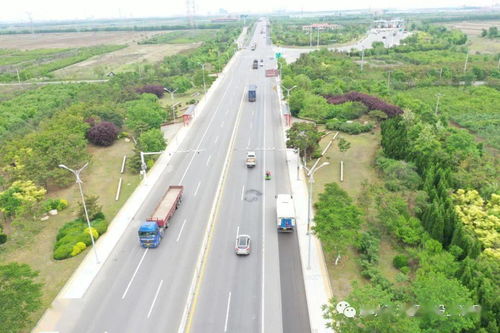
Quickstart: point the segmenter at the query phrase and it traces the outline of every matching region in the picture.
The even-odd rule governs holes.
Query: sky
[[[0,0],[0,22],[29,22],[31,16],[33,21],[83,19],[144,17],[158,17],[181,16],[186,14],[186,0],[86,0],[82,1],[68,0]],[[398,8],[402,9],[415,8],[455,7],[464,6],[490,6],[500,0],[402,0],[398,1],[390,0],[354,0],[344,1],[322,0],[268,0],[196,0],[196,12],[200,14],[216,14],[221,8],[234,13],[264,13],[278,10],[299,11],[362,9]]]

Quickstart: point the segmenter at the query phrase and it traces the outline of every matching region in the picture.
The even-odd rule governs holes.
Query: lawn
[[[67,188],[50,191],[50,197],[67,199],[70,205],[66,210],[46,221],[26,222],[18,223],[6,244],[2,246],[0,253],[0,262],[4,263],[11,262],[25,263],[40,272],[39,280],[43,283],[43,305],[42,309],[33,314],[33,327],[83,259],[87,252],[73,258],[61,261],[52,260],[52,250],[58,229],[65,223],[75,218],[75,211],[81,198],[76,184]],[[138,175],[126,172],[120,176],[120,171],[123,155],[132,156],[133,144],[122,139],[110,147],[104,148],[90,146],[89,150],[92,154],[92,160],[88,168],[82,174],[84,194],[90,194],[99,195],[99,201],[108,220],[111,221],[121,207],[137,186],[140,180]],[[115,197],[119,176],[123,177],[122,191],[119,200],[115,202]]]
[[[313,200],[316,201],[325,184],[333,182],[337,182],[367,214],[367,223],[361,228],[364,230],[368,229],[368,221],[375,222],[373,207],[363,207],[363,201],[359,200],[365,190],[365,184],[377,184],[381,182],[374,167],[374,161],[376,153],[379,148],[381,136],[379,127],[372,132],[358,135],[351,135],[340,133],[318,165],[327,160],[330,164],[322,168],[315,173],[315,182],[313,186]],[[360,275],[360,268],[357,262],[358,254],[356,248],[350,247],[337,266],[334,265],[335,256],[325,252],[325,258],[334,297],[338,300],[342,300],[349,295],[352,288],[352,281],[358,280],[362,285],[369,282]],[[382,237],[380,245],[380,260],[379,267],[382,273],[391,281],[395,281],[395,277],[398,271],[392,267],[392,259],[397,252],[387,237]],[[351,143],[350,149],[343,153],[339,151],[337,143],[340,136]],[[320,140],[321,150],[325,148],[332,138],[335,132],[331,132]],[[340,161],[344,161],[344,181],[340,183]],[[311,167],[313,163],[309,162],[307,167]]]

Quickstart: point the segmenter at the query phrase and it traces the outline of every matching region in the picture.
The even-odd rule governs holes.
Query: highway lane
[[[272,51],[258,27],[254,36],[258,46],[256,51],[247,51],[241,58],[246,59],[248,67],[241,72],[241,77],[248,77],[248,83],[257,85],[257,102],[251,103],[246,101],[238,111],[241,117],[223,196],[207,260],[206,271],[203,276],[199,294],[194,309],[191,332],[310,332],[305,294],[296,234],[278,234],[276,230],[276,216],[275,195],[279,193],[290,193],[284,145],[281,129],[281,120],[275,79],[265,77],[263,67],[256,70],[251,69],[252,59],[264,59],[264,68],[275,68],[275,62],[269,63]],[[252,238],[252,254],[246,257],[237,257],[234,252],[234,243],[237,234],[249,234]],[[246,151],[257,151],[257,167],[248,170],[244,163]],[[265,170],[273,170],[272,181],[264,181]]]
[[[177,331],[183,311],[193,272],[215,193],[235,117],[229,110],[236,109],[241,99],[233,91],[243,91],[244,87],[235,74],[241,65],[240,60],[236,58],[235,70],[228,72],[197,121],[177,154],[173,158],[157,183],[153,185],[155,189],[143,205],[120,241],[83,298],[75,300],[67,300],[67,311],[61,314],[57,327],[60,332],[173,332]],[[180,183],[186,187],[183,203],[174,216],[170,226],[159,248],[146,250],[139,246],[136,233],[139,225],[154,209],[169,185]]]

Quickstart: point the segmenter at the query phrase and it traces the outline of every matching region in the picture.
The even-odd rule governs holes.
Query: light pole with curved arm
[[[100,264],[100,263],[95,245],[95,241],[93,235],[91,226],[85,201],[85,200],[82,187],[83,182],[80,177],[80,172],[88,166],[88,161],[84,166],[77,170],[74,170],[68,167],[63,164],[60,164],[59,167],[67,170],[71,172],[75,175],[76,179],[76,183],[78,184],[81,197],[82,203],[84,209],[86,220],[89,230],[89,232],[91,239],[96,261],[96,264]]]

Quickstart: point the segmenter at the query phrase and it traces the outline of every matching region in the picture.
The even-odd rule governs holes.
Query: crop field
[[[500,39],[497,38],[495,39],[484,38],[480,36],[482,29],[488,30],[489,27],[495,26],[500,27],[500,21],[475,21],[473,22],[465,21],[462,22],[456,22],[447,24],[443,24],[450,28],[460,29],[461,30],[468,35],[470,46],[470,51],[474,52],[487,53],[496,53],[500,52]]]
[[[92,32],[70,33],[50,33],[30,34],[0,35],[0,48],[28,50],[40,49],[63,48],[69,48],[84,47],[100,45],[129,45],[154,36],[160,34],[165,34],[165,31],[130,32],[128,31],[118,31],[114,32]]]
[[[141,44],[182,44],[206,41],[215,37],[217,30],[213,29],[206,29],[202,30],[190,30],[186,31],[184,30],[158,34],[139,43]]]
[[[58,70],[54,72],[55,77],[59,79],[91,79],[104,78],[110,72],[116,73],[126,71],[133,70],[133,64],[160,62],[164,57],[192,49],[198,47],[201,43],[192,43],[190,44],[167,44],[145,45],[131,45],[123,49],[93,57],[86,60]]]

